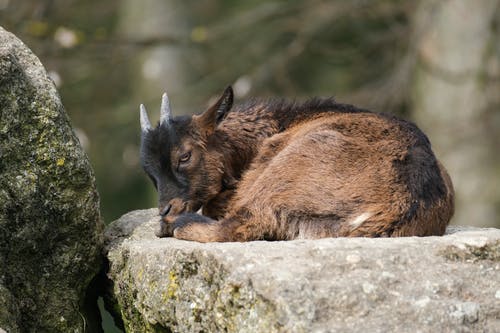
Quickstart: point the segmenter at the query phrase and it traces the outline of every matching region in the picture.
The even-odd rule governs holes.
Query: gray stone
[[[17,38],[0,27],[0,291],[0,327],[9,332],[82,332],[85,324],[80,307],[87,286],[99,268],[102,239],[102,223],[100,219],[98,197],[93,173],[87,157],[73,131],[54,85],[37,57]]]
[[[497,296],[500,283],[500,230],[459,227],[450,227],[446,236],[438,237],[378,238],[344,238],[280,242],[216,243],[204,244],[154,236],[158,218],[156,209],[131,212],[109,226],[105,234],[105,251],[110,264],[108,276],[113,283],[115,310],[121,313],[126,329],[130,332],[410,332],[500,332],[500,301]]]

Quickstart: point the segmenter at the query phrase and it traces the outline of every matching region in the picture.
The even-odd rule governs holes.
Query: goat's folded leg
[[[235,218],[216,220],[210,218],[199,214],[191,213],[178,215],[173,225],[173,236],[178,239],[202,242],[229,242],[233,241],[238,242],[251,240],[255,237],[251,239],[247,239],[244,234],[240,234],[238,230],[245,222]]]

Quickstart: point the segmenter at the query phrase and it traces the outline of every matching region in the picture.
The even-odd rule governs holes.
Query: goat
[[[454,192],[450,177],[435,156],[427,136],[412,123],[390,115],[372,112],[350,105],[337,103],[333,98],[314,98],[302,103],[292,102],[282,99],[250,100],[233,107],[233,90],[228,86],[216,103],[199,115],[172,117],[168,97],[163,94],[160,123],[154,128],[150,124],[144,105],[140,105],[141,135],[141,164],[159,192],[160,228],[155,234],[159,237],[173,237],[201,242],[312,239],[328,237],[385,237],[442,235],[454,212]]]

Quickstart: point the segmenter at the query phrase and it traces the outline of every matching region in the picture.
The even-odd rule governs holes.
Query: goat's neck
[[[251,110],[255,112],[249,112],[230,114],[226,120],[221,125],[221,134],[219,139],[223,148],[223,154],[227,164],[235,178],[239,179],[242,173],[249,168],[250,164],[256,156],[264,140],[278,132],[278,124],[264,110]]]

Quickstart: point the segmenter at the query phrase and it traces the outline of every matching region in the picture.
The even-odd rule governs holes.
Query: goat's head
[[[221,191],[224,171],[221,153],[217,151],[213,141],[213,135],[218,125],[224,118],[232,106],[233,98],[233,90],[228,86],[217,102],[200,115],[173,117],[170,108],[170,104],[166,94],[162,96],[160,123],[154,128],[152,127],[145,109],[144,105],[140,105],[141,135],[141,162],[145,171],[152,181],[159,194],[159,213],[166,222],[167,215],[175,215],[185,212],[197,211]]]

